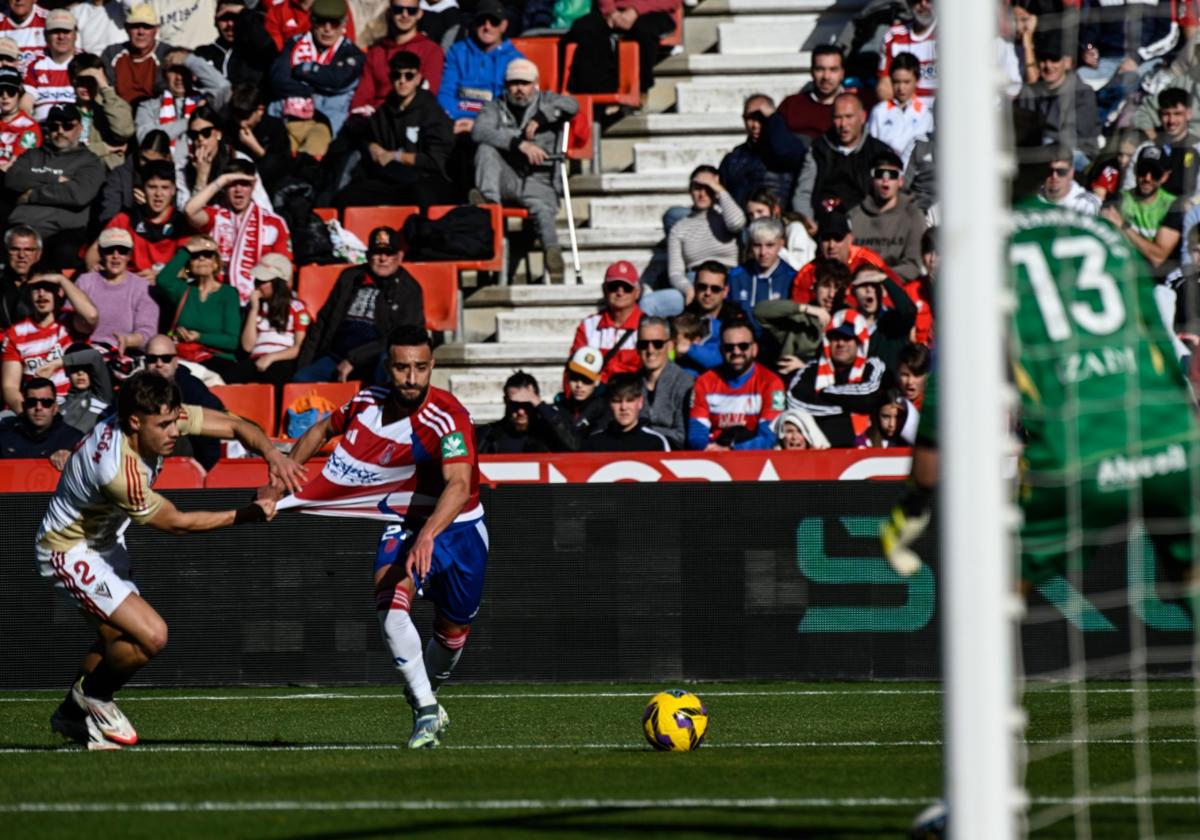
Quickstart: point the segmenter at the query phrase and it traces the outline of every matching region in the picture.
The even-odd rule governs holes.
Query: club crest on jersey
[[[19,143],[20,146],[25,149],[31,149],[37,147],[38,143],[38,138],[35,132],[31,131],[26,131],[22,133]]]
[[[786,406],[786,396],[784,392],[776,390],[771,392],[771,399],[772,409],[778,411],[784,410]]]
[[[465,441],[462,432],[454,432],[442,438],[441,443],[442,459],[447,459],[465,456],[467,452]]]

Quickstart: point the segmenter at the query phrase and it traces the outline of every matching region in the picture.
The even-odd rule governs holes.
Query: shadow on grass
[[[509,830],[535,836],[540,832],[555,836],[574,835],[621,836],[626,835],[668,837],[675,835],[721,837],[788,838],[795,840],[833,840],[837,838],[897,837],[903,832],[907,817],[889,825],[886,813],[871,814],[878,819],[877,827],[853,827],[837,821],[835,815],[824,815],[828,825],[810,819],[802,826],[796,824],[812,816],[811,812],[782,810],[757,811],[752,809],[724,813],[728,822],[716,823],[698,814],[676,812],[666,818],[667,812],[653,809],[596,808],[522,814],[505,817],[482,816],[476,819],[437,820],[427,825],[407,823],[341,831],[294,835],[294,840],[363,840],[376,837],[439,835]],[[663,814],[663,820],[646,818],[653,813]],[[607,819],[622,814],[623,818]]]

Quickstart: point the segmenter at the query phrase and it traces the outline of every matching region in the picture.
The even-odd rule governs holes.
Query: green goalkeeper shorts
[[[1086,467],[1076,480],[1053,479],[1034,475],[1023,475],[1020,500],[1024,518],[1020,533],[1022,578],[1035,585],[1057,575],[1083,569],[1098,546],[1124,538],[1129,524],[1141,520],[1160,560],[1176,574],[1196,562],[1195,491],[1193,477],[1199,452],[1195,441],[1179,441],[1148,449],[1140,457],[1110,456]]]

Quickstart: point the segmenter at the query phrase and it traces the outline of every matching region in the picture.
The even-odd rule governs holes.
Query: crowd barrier
[[[918,548],[929,565],[911,579],[897,578],[880,554],[876,532],[899,490],[894,481],[700,481],[679,477],[680,463],[735,472],[722,458],[625,459],[659,472],[655,481],[561,483],[553,474],[569,475],[569,462],[552,456],[494,463],[527,465],[530,481],[483,487],[491,549],[484,601],[456,679],[471,681],[639,680],[666,684],[682,680],[787,679],[936,679],[939,675],[938,558],[932,534]],[[167,651],[138,677],[138,683],[164,685],[393,683],[398,680],[379,638],[372,594],[372,560],[383,524],[286,512],[272,522],[181,538],[134,525],[126,534],[140,588],[172,626]],[[1088,654],[1101,664],[1126,652],[1131,628],[1146,634],[1149,644],[1188,647],[1191,627],[1186,611],[1156,597],[1153,562],[1142,540],[1101,553],[1079,592],[1059,578],[1043,587],[1036,603],[1059,606],[1058,618],[1025,625],[1025,665],[1031,673],[1056,673],[1068,664],[1066,615],[1086,629]],[[0,531],[0,627],[6,651],[0,688],[60,688],[67,685],[90,638],[85,621],[34,571],[33,538],[49,497],[41,492],[5,496],[5,528]],[[251,493],[238,489],[167,492],[183,509],[222,509],[245,504]],[[426,634],[433,614],[427,603],[416,604],[415,620]]]

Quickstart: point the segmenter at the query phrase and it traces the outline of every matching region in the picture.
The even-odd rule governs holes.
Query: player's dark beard
[[[391,398],[402,408],[409,410],[417,408],[426,398],[428,391],[428,385],[421,389],[418,396],[414,399],[407,398],[397,387],[393,386],[391,390]]]

